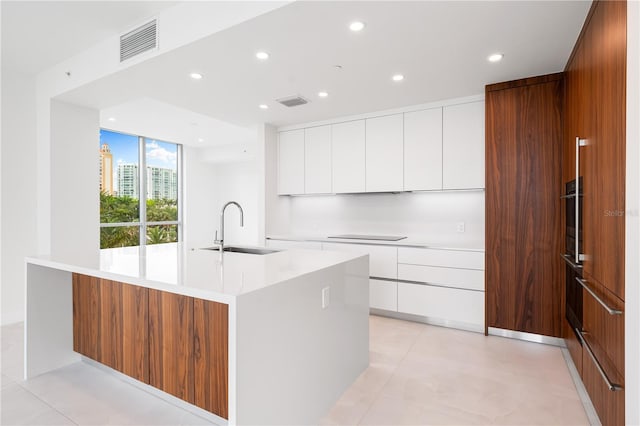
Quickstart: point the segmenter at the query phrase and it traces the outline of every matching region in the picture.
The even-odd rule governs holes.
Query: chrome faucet
[[[220,249],[220,252],[222,256],[224,249],[224,216],[226,208],[230,205],[236,205],[240,212],[240,226],[243,227],[244,220],[243,217],[243,210],[241,206],[237,202],[233,201],[228,201],[223,207],[221,211],[220,218],[220,238],[218,241],[217,236],[218,232],[216,230],[216,235],[214,243],[219,245]]]

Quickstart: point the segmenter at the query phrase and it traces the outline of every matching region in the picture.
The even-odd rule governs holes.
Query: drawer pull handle
[[[624,389],[622,386],[611,381],[599,362],[595,356],[589,345],[584,338],[584,334],[576,328],[575,330],[582,343],[588,354],[595,364],[598,371],[605,382],[607,386],[610,391],[616,391]]]
[[[578,263],[573,262],[572,258],[573,257],[568,254],[561,254],[561,256],[565,261],[568,264],[574,269],[581,269],[584,267],[580,264],[576,264]]]
[[[623,311],[612,308],[601,299],[588,285],[587,281],[580,278],[576,277],[576,281],[604,308],[610,315],[622,315]]]

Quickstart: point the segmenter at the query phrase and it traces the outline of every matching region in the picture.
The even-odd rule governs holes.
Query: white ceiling
[[[149,98],[140,98],[116,106],[100,110],[100,127],[137,135],[189,145],[203,147],[225,145],[236,145],[246,149],[254,144],[256,136],[256,130],[237,126],[222,121]]]
[[[0,4],[2,11],[2,67],[29,74],[36,74],[83,51],[106,38],[127,30],[164,9],[176,5],[175,1],[10,1],[2,0]]]
[[[316,2],[306,1],[291,4],[181,48],[156,57],[61,96],[64,100],[101,109],[110,107],[139,98],[150,98],[204,115],[246,127],[265,122],[282,125],[321,120],[482,93],[486,84],[563,70],[590,6],[589,1],[474,1],[470,2],[390,1]],[[278,98],[298,93],[310,99],[310,104],[288,109],[273,101]],[[368,26],[360,33],[349,32],[348,25],[354,19],[363,20]],[[493,52],[504,52],[504,60],[495,65],[485,59]],[[272,56],[267,62],[259,62],[254,55],[258,50],[265,50]],[[399,72],[406,76],[403,82],[395,83],[390,80],[391,75]],[[205,78],[194,82],[187,75],[193,71],[201,72]],[[324,100],[315,96],[319,90],[327,90],[330,95]],[[271,107],[265,111],[256,107],[265,102]],[[338,64],[344,67],[339,71],[333,67]]]

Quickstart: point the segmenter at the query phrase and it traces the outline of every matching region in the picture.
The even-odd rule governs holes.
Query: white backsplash
[[[290,212],[290,231],[292,235],[307,236],[324,236],[343,233],[386,235],[399,235],[417,238],[428,242],[463,243],[470,245],[484,246],[485,231],[485,220],[484,209],[485,195],[484,191],[450,191],[446,192],[428,192],[313,196],[291,197]],[[458,224],[464,222],[465,232],[457,232]]]

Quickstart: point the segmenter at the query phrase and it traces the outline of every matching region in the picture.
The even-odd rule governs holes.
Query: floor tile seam
[[[395,375],[400,365],[406,358],[417,342],[419,337],[425,332],[426,328],[417,333],[411,345],[407,350],[403,357],[395,364],[392,372],[387,379],[380,388],[375,394],[364,413],[361,415],[356,424],[360,425],[362,421],[370,411],[374,404],[382,394],[383,390]]]
[[[28,393],[43,403],[51,409],[62,416],[75,425],[80,425],[66,414],[61,411],[54,405],[33,392],[30,389],[23,385],[27,383],[27,381],[16,382],[16,384]]]

